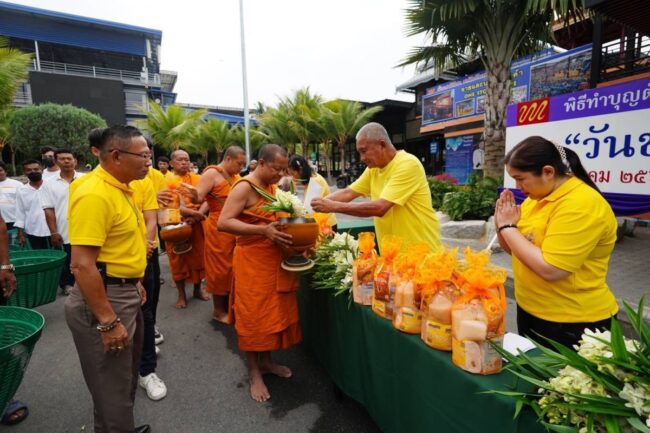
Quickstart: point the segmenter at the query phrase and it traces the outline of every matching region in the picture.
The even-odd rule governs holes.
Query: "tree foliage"
[[[16,110],[12,115],[9,121],[11,142],[14,148],[22,155],[27,158],[39,156],[39,151],[42,146],[51,146],[57,148],[68,148],[77,153],[82,161],[89,160],[88,141],[87,135],[93,128],[106,127],[106,123],[101,117],[81,108],[70,105],[62,105],[49,103],[40,105],[30,106]]]
[[[11,105],[19,83],[27,78],[28,66],[31,60],[31,54],[22,53],[18,50],[9,47],[7,39],[0,37],[0,109],[3,109]]]
[[[425,34],[430,44],[413,48],[401,65],[416,64],[432,68],[438,72],[477,57],[483,62],[487,75],[484,135],[486,144],[485,169],[487,176],[497,176],[501,173],[505,146],[505,111],[510,98],[510,68],[514,58],[539,50],[544,43],[552,40],[551,26],[556,17],[563,17],[565,22],[582,15],[582,0],[410,0],[410,6],[406,11],[407,31],[408,35]]]
[[[154,143],[169,151],[173,151],[190,146],[195,138],[203,118],[207,111],[203,110],[190,111],[176,104],[168,106],[164,108],[154,101],[149,101],[148,107],[141,107],[142,112],[148,117],[139,123],[140,127],[149,133]]]

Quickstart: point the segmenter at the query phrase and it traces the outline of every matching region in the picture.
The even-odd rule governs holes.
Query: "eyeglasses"
[[[152,154],[148,152],[139,153],[135,153],[119,149],[112,149],[109,151],[117,151],[118,153],[122,153],[140,157],[141,159],[146,160],[152,160]]]

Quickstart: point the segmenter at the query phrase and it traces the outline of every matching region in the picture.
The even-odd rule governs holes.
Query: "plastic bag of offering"
[[[452,308],[452,360],[456,365],[465,370],[473,373],[486,375],[501,372],[502,358],[494,349],[492,344],[502,345],[505,328],[506,298],[503,284],[507,276],[506,270],[489,265],[489,251],[475,252],[469,249],[464,249],[465,265],[461,273],[464,280],[465,290],[463,295],[457,299]]]
[[[353,266],[353,299],[355,303],[366,305],[372,305],[372,299],[374,288],[374,274],[378,261],[378,257],[375,248],[375,234],[372,232],[361,232],[358,237],[359,255],[355,260]]]
[[[375,269],[374,278],[374,287],[372,303],[372,310],[381,317],[387,319],[392,319],[392,301],[395,291],[395,276],[394,261],[401,248],[402,238],[392,235],[386,235],[381,242],[382,247],[381,256]]]
[[[457,248],[447,249],[443,247],[435,253],[428,256],[423,262],[415,279],[417,286],[421,287],[421,297],[420,308],[422,313],[421,338],[427,345],[439,350],[451,351],[452,347],[451,328],[451,312],[453,303],[462,294],[458,285],[455,271],[458,263],[457,254]]]
[[[427,255],[430,251],[430,245],[423,243],[414,243],[407,246],[404,252],[398,254],[395,260],[395,293],[393,301],[393,309],[392,322],[394,327],[403,332],[414,334],[420,333],[422,316],[420,309],[420,296],[419,291],[414,279],[419,268]]]

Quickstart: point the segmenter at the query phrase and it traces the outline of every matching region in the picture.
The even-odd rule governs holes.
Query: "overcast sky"
[[[395,68],[411,47],[422,41],[421,37],[407,39],[404,35],[404,11],[406,0],[244,0],[249,100],[251,106],[260,100],[268,105],[275,105],[278,96],[289,96],[293,90],[306,86],[326,99],[343,98],[370,102],[383,99],[413,100],[413,95],[395,92],[395,87],[413,76],[413,67]],[[162,30],[162,68],[179,72],[176,90],[179,102],[221,106],[242,107],[243,101],[238,0],[220,0],[210,1],[188,0],[175,1],[163,0],[13,0],[15,3]]]

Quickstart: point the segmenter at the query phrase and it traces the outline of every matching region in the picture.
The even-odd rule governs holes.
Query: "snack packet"
[[[388,235],[383,238],[381,243],[382,247],[381,255],[374,273],[374,286],[372,304],[372,310],[381,317],[387,319],[392,319],[392,301],[395,291],[395,285],[396,281],[395,276],[394,261],[401,247],[402,242],[402,238],[392,235]]]
[[[358,237],[359,254],[353,264],[353,286],[352,286],[354,302],[363,305],[372,305],[372,300],[374,288],[374,275],[378,260],[377,254],[375,250],[375,234],[372,232],[361,232]]]

